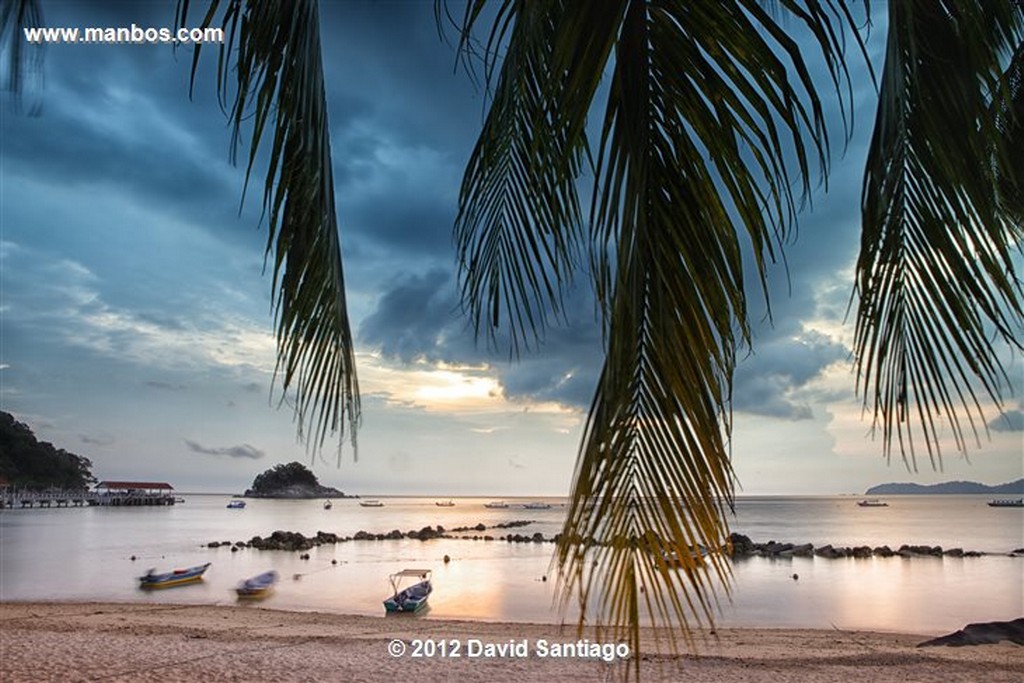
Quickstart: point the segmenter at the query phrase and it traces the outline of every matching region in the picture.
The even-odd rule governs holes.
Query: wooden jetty
[[[173,506],[178,500],[173,494],[173,486],[164,482],[103,481],[96,485],[93,490],[70,490],[50,489],[39,491],[8,489],[0,490],[0,509],[102,506],[116,507],[135,506]]]

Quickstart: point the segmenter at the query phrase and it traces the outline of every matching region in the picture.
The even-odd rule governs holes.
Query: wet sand
[[[0,682],[51,681],[407,681],[412,683],[442,681],[537,683],[616,680],[633,659],[605,662],[603,654],[614,660],[614,643],[589,635],[589,642],[607,647],[584,657],[554,656],[557,645],[577,643],[576,628],[537,624],[466,622],[402,616],[385,618],[279,611],[258,607],[182,606],[131,603],[0,603]],[[724,629],[713,634],[701,631],[694,647],[681,643],[675,655],[662,637],[659,654],[651,632],[645,632],[639,666],[645,680],[787,683],[798,681],[974,681],[1018,683],[1024,679],[1024,647],[1007,642],[967,647],[916,647],[930,636],[832,630]],[[440,657],[442,640],[447,651],[458,648],[460,657]],[[433,647],[433,656],[412,657],[418,641],[423,656]],[[514,651],[496,652],[498,645]]]

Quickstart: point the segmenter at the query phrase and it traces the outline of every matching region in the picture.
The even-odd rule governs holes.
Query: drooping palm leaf
[[[753,0],[709,3],[621,2],[565,3],[552,18],[538,21],[532,3],[504,3],[494,25],[505,51],[492,109],[464,184],[463,206],[472,206],[477,220],[460,224],[464,242],[479,243],[497,231],[529,234],[520,241],[531,245],[569,228],[571,202],[559,198],[558,209],[524,219],[536,200],[518,189],[525,186],[546,197],[573,180],[577,130],[582,133],[606,68],[612,70],[593,188],[590,240],[592,274],[605,319],[608,352],[581,446],[569,511],[557,553],[561,595],[566,604],[577,598],[589,623],[608,627],[639,645],[639,625],[646,613],[653,623],[689,624],[713,618],[717,586],[727,581],[729,565],[717,551],[702,560],[691,553],[699,545],[718,551],[727,540],[725,515],[734,491],[727,442],[730,393],[736,346],[749,340],[742,266],[742,234],[749,240],[761,279],[816,170],[827,164],[828,144],[821,103],[801,51],[776,19]],[[804,28],[820,50],[837,91],[846,78],[840,34],[852,21],[841,3],[781,2],[777,10]],[[504,186],[481,184],[480,149],[527,149],[543,162]],[[533,258],[529,264],[496,251],[484,271],[479,261],[464,259],[468,282],[498,268],[512,281],[564,282],[560,270],[546,279],[528,268],[554,267],[554,259]],[[509,306],[528,325],[539,317],[504,288],[463,290],[477,311]],[[494,121],[535,121],[537,108],[553,114],[542,129],[489,125]],[[666,559],[674,554],[685,567],[677,570]],[[523,58],[530,60],[528,77],[520,73]],[[552,41],[548,51],[536,47],[541,38]]]
[[[584,120],[572,120],[555,108],[564,100],[565,81],[550,78],[562,56],[555,54],[559,24],[566,15],[564,2],[518,2],[510,0],[500,5],[482,57],[487,85],[495,83],[495,95],[478,142],[467,164],[454,231],[463,297],[478,334],[493,334],[507,323],[512,352],[517,354],[521,346],[529,346],[546,325],[548,311],[560,315],[563,290],[571,278],[582,218],[575,187],[585,143]],[[481,0],[467,5],[461,31],[461,50],[469,54],[473,28],[486,4]],[[508,44],[502,60],[498,54]]]
[[[15,107],[20,107],[26,84],[26,78],[42,81],[42,67],[44,43],[28,43],[23,30],[42,27],[42,14],[38,0],[4,0],[0,6],[0,60],[6,67],[3,84],[3,89],[11,93]],[[33,115],[40,113],[41,100],[33,103],[29,113]]]
[[[1024,153],[1019,153],[1024,147],[1024,40],[1020,40],[1015,52],[1002,76],[1003,96],[994,98],[992,104],[992,114],[1006,153],[997,159],[996,169],[1003,209],[1008,213],[1018,230],[1024,230]],[[1024,13],[1024,2],[1017,2],[1018,13]],[[1024,239],[1024,235],[1017,238],[1018,244]]]
[[[212,0],[202,25],[210,26],[219,14],[228,39],[221,45],[218,60],[218,91],[233,125],[231,153],[234,160],[246,126],[251,127],[246,175],[247,185],[265,134],[270,136],[269,160],[262,197],[269,226],[267,257],[273,256],[273,279],[278,351],[277,368],[283,400],[287,391],[295,391],[295,412],[300,434],[313,446],[321,445],[329,432],[344,435],[346,420],[353,444],[360,411],[353,344],[348,319],[336,212],[317,5],[316,0],[227,0]],[[186,25],[190,2],[181,0],[177,15],[178,26]],[[193,62],[192,78],[194,85],[200,50],[197,44]]]
[[[889,30],[879,106],[864,180],[862,241],[857,270],[859,300],[855,344],[859,389],[871,410],[887,457],[895,443],[908,466],[914,466],[921,441],[934,466],[941,466],[940,438],[946,425],[959,451],[966,452],[968,438],[985,425],[983,395],[1000,404],[1006,374],[993,342],[993,335],[1021,348],[1022,298],[1011,252],[1022,233],[999,196],[998,169],[1018,165],[1024,153],[1020,137],[1001,135],[991,101],[1004,102],[1008,92],[1001,84],[1004,64],[1021,39],[1021,15],[1012,2],[889,2]]]

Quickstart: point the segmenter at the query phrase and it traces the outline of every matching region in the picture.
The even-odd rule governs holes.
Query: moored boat
[[[393,595],[383,601],[386,612],[393,613],[401,612],[405,613],[416,612],[426,606],[427,600],[432,591],[431,576],[431,570],[425,569],[405,569],[389,576],[389,580],[393,591]],[[403,588],[402,585],[408,581],[419,579],[419,580]]]
[[[1005,507],[1024,508],[1024,499],[996,499],[987,503],[988,506],[993,507]]]
[[[875,499],[870,499],[866,500],[862,500],[857,503],[858,506],[863,507],[888,507],[888,503]]]
[[[378,500],[372,499],[366,500],[361,500],[359,505],[363,507],[383,507],[384,503]]]
[[[523,505],[523,509],[534,510],[543,510],[550,509],[551,507],[550,503],[540,502],[531,502]]]
[[[241,582],[235,590],[239,599],[261,599],[266,597],[273,591],[278,579],[278,573],[273,570],[269,570]]]
[[[199,581],[201,580],[206,570],[210,567],[211,562],[185,569],[176,569],[170,572],[156,574],[155,569],[151,569],[144,575],[139,578],[141,589],[155,589],[173,587]]]
[[[455,503],[451,500],[445,501],[435,501],[435,505],[439,507],[454,507]]]
[[[231,509],[242,509],[246,507],[246,502],[242,500],[238,499],[232,499],[226,506],[226,508]]]
[[[484,504],[484,508],[497,509],[506,509],[510,506],[506,502],[502,501],[492,501]]]
[[[325,510],[329,510],[332,509],[333,505],[332,501],[328,499],[324,502],[323,506]]]

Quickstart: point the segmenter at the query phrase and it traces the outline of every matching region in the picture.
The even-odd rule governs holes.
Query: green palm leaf
[[[281,379],[282,401],[289,390],[295,391],[295,414],[300,434],[312,446],[321,446],[328,433],[344,434],[346,419],[353,444],[360,411],[353,344],[347,313],[334,193],[330,142],[319,29],[318,3],[313,0],[230,0],[224,4],[221,23],[228,38],[220,48],[218,60],[218,91],[233,125],[231,152],[233,160],[239,147],[244,126],[252,126],[245,180],[247,185],[265,134],[270,136],[269,163],[263,190],[263,200],[269,227],[266,256],[272,255],[278,354],[276,373]],[[221,10],[221,0],[212,0],[202,26],[210,26]],[[186,25],[190,2],[182,0],[178,9],[178,26]],[[196,45],[192,75],[194,83],[200,51]]]
[[[938,2],[889,4],[888,41],[880,99],[864,182],[862,246],[857,268],[859,303],[855,341],[858,381],[866,405],[871,407],[888,457],[895,442],[908,466],[913,466],[921,441],[934,467],[941,465],[940,433],[947,424],[959,450],[967,452],[967,440],[985,424],[981,392],[1000,405],[1006,374],[992,342],[992,334],[1018,347],[1022,314],[1021,287],[1015,273],[1012,250],[1021,237],[1020,214],[1014,222],[999,194],[1001,168],[1004,187],[1015,187],[1014,167],[1024,154],[1019,135],[1002,135],[992,109],[1012,105],[1011,89],[1003,87],[1003,67],[1012,48],[1019,47],[1022,15],[1012,2]],[[1019,120],[1003,116],[1004,125],[1014,130]],[[1019,106],[1019,79],[1015,96]]]
[[[726,583],[730,569],[718,551],[701,560],[690,554],[698,544],[717,551],[727,542],[726,511],[732,502],[733,480],[727,444],[730,393],[736,346],[748,341],[741,234],[751,243],[761,281],[816,169],[826,167],[829,152],[822,105],[797,44],[757,2],[625,2],[567,3],[548,15],[531,3],[503,3],[486,54],[505,49],[492,108],[463,185],[463,207],[472,207],[473,219],[456,227],[463,244],[481,244],[497,233],[524,234],[519,243],[571,245],[552,236],[573,235],[575,175],[580,141],[607,68],[611,75],[595,169],[588,240],[593,280],[605,318],[607,355],[581,446],[568,516],[556,554],[563,604],[579,599],[587,621],[628,636],[636,647],[642,615],[684,627],[713,617],[717,586]],[[495,249],[488,260],[462,258],[469,283],[503,272],[506,281],[545,283],[531,298],[510,294],[508,287],[466,287],[470,308],[481,312],[505,305],[534,333],[539,316],[521,303],[555,299],[570,259],[539,258],[535,247],[528,262]],[[838,91],[846,76],[839,29],[852,21],[841,4],[782,1],[778,10],[808,29],[820,49]],[[487,159],[481,150],[507,150],[527,170],[514,177],[498,168],[479,170]],[[674,553],[684,567],[680,571],[665,560]],[[463,27],[465,37],[477,16],[471,12]],[[556,200],[533,214],[535,202]]]

